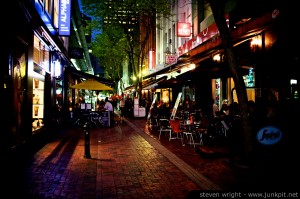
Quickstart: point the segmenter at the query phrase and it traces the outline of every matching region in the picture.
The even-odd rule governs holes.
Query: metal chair
[[[195,124],[195,132],[198,136],[200,146],[201,145],[203,145],[203,136],[204,134],[208,134],[208,130],[210,123],[209,124],[209,119],[205,118],[203,118],[199,124]]]
[[[168,119],[159,119],[159,141],[162,133],[163,132],[168,132],[169,134],[169,141],[172,133],[172,129],[171,127]]]

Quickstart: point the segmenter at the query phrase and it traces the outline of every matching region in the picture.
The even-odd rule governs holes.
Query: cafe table
[[[184,138],[186,135],[188,142],[185,144],[193,145],[195,148],[195,145],[198,143],[195,143],[194,138],[194,136],[193,138],[195,132],[194,131],[195,125],[194,123],[190,123],[189,120],[182,120],[180,123],[181,127],[185,129],[187,131],[183,132],[183,144],[184,142]]]

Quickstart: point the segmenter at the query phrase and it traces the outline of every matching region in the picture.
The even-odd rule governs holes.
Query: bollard
[[[90,151],[90,137],[88,129],[88,125],[86,122],[83,127],[84,135],[85,150],[84,155],[85,158],[91,158]]]

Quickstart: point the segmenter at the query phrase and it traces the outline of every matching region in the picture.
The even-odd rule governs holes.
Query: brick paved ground
[[[288,189],[294,191],[297,186],[293,181],[298,179],[300,173],[295,171],[296,165],[289,165],[290,171],[281,163],[267,170],[247,169],[231,166],[228,162],[228,149],[225,142],[204,143],[210,146],[206,149],[219,150],[218,156],[208,157],[201,155],[191,146],[182,146],[179,140],[169,140],[164,136],[158,141],[158,131],[149,129],[144,118],[134,118],[118,124],[113,127],[94,128],[89,130],[90,140],[89,151],[92,158],[85,158],[86,146],[82,129],[74,129],[70,128],[58,134],[55,138],[48,137],[33,143],[37,147],[26,149],[16,156],[9,157],[4,167],[5,182],[2,193],[7,193],[10,198],[88,198],[185,198],[195,190],[243,190],[247,191],[254,190],[275,190],[279,191]],[[193,198],[198,198],[199,191],[195,193]]]

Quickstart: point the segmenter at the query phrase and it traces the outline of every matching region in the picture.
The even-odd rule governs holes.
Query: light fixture
[[[213,55],[213,60],[217,62],[220,62],[221,60],[221,56],[218,52],[218,54]]]
[[[55,72],[54,76],[57,77],[61,76],[61,64],[59,59],[55,61],[54,62],[54,69],[55,67],[54,74]]]
[[[189,66],[189,67],[191,70],[196,68],[196,65],[193,63],[192,62]]]
[[[257,47],[261,47],[262,45],[262,36],[261,35],[257,35],[255,36],[251,39],[251,43],[250,44],[251,48]]]
[[[62,91],[61,88],[57,88],[59,89],[56,89],[56,94],[59,95],[63,92]]]

